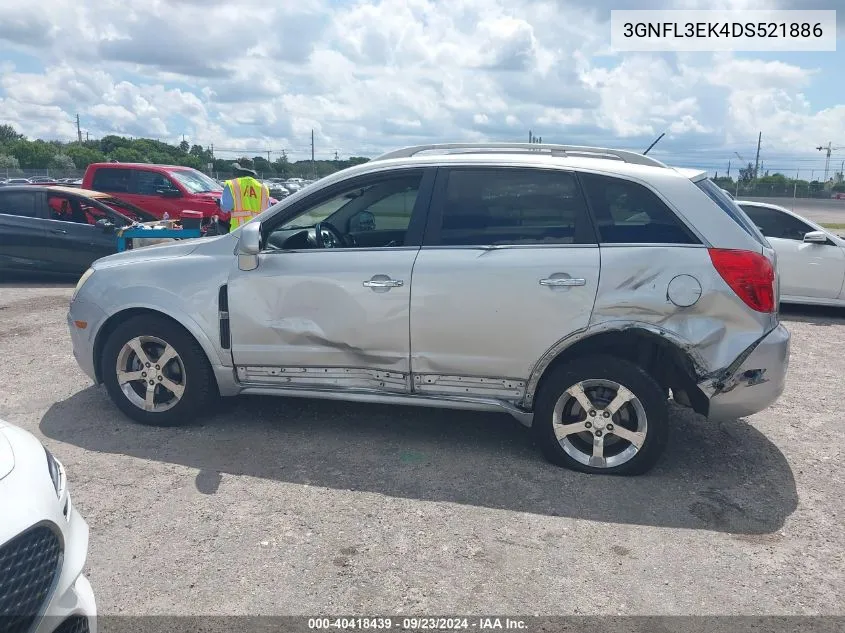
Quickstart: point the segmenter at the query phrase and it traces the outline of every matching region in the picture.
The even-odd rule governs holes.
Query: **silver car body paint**
[[[259,393],[509,411],[529,425],[534,395],[543,373],[561,351],[596,334],[637,330],[665,339],[689,358],[693,379],[709,402],[710,417],[719,419],[752,413],[770,405],[782,392],[790,341],[774,314],[757,313],[747,307],[713,268],[707,247],[763,252],[776,265],[773,249],[722,212],[694,182],[705,177],[702,172],[649,166],[604,159],[550,156],[539,152],[520,154],[453,154],[374,161],[339,172],[290,195],[253,220],[260,223],[287,212],[300,201],[349,178],[402,168],[457,166],[532,167],[608,175],[644,184],[663,200],[701,241],[701,245],[642,244],[466,247],[349,248],[261,252],[255,270],[241,270],[237,253],[241,228],[227,235],[129,251],[101,259],[72,302],[68,317],[76,359],[89,376],[100,382],[96,358],[105,322],[113,323],[136,310],[154,311],[175,318],[197,339],[208,357],[222,394]],[[680,276],[693,277],[700,285],[700,297],[690,306],[677,306],[669,297],[670,284]],[[225,285],[228,289],[231,348],[221,347],[218,290]],[[536,280],[567,277],[584,281],[583,286],[541,286]],[[403,282],[389,289],[365,287],[362,282],[376,278]],[[85,330],[72,325],[79,320],[87,322]]]

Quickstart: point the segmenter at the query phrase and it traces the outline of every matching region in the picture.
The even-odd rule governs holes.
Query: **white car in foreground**
[[[72,505],[64,468],[34,436],[20,428],[0,420],[0,630],[4,633],[96,633],[96,607],[92,588],[82,573],[87,556],[89,533],[88,525]]]
[[[781,303],[789,303],[840,306],[845,306],[845,239],[809,220],[783,207],[773,204],[749,201],[736,201],[765,236],[777,253],[777,266],[779,272]]]

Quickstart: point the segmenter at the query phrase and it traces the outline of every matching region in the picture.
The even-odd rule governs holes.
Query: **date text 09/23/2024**
[[[484,631],[489,630],[527,630],[527,625],[524,620],[498,617],[478,617],[474,618],[460,617],[403,617],[399,618],[381,617],[320,617],[308,619],[308,628],[314,630],[362,630],[441,631],[474,630]]]

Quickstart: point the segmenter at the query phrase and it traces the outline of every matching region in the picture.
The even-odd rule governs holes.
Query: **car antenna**
[[[665,132],[658,136],[657,138],[643,153],[643,155],[647,155],[650,150],[665,136]]]

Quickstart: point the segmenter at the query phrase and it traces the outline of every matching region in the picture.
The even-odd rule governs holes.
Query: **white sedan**
[[[0,419],[0,631],[44,633],[96,633],[96,606],[91,586],[82,572],[87,558],[89,527],[71,503],[65,471],[61,463],[31,434]]]
[[[771,204],[751,201],[736,201],[769,241],[777,254],[781,302],[788,303],[840,306],[845,305],[845,239],[809,220],[783,207]]]

